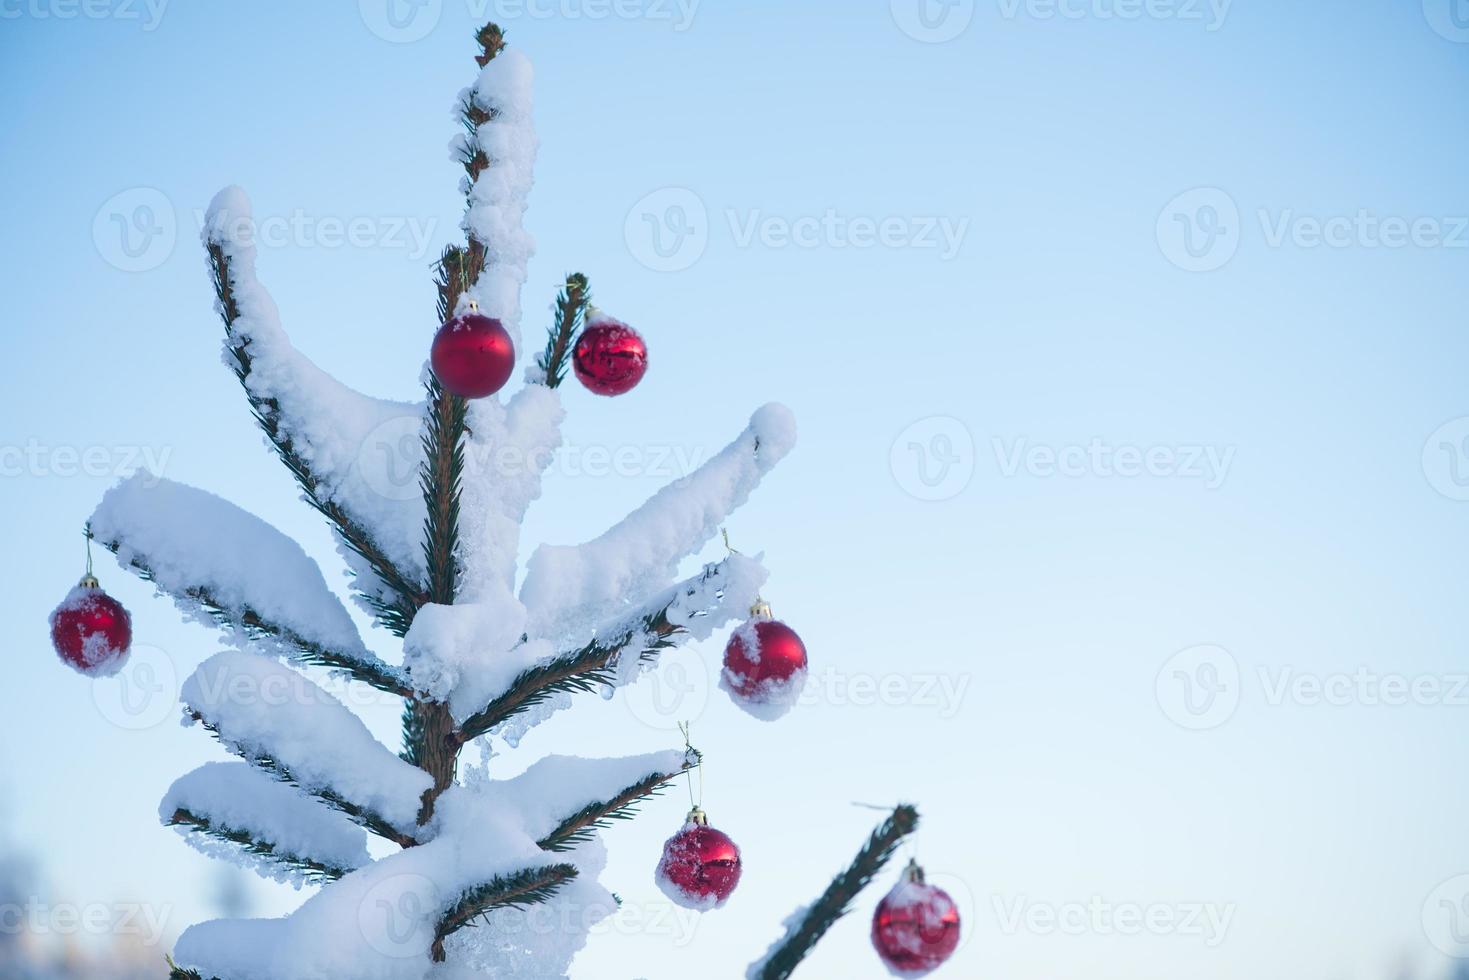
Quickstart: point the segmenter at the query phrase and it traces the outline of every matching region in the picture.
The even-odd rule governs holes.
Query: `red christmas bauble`
[[[874,913],[871,936],[874,947],[889,970],[898,976],[911,977],[922,976],[943,964],[957,948],[961,933],[959,911],[950,896],[940,888],[926,883],[921,869],[915,864],[910,864],[902,879],[879,903]]]
[[[95,676],[104,676],[116,673],[127,659],[132,637],[130,615],[121,603],[101,590],[95,579],[88,577],[72,590],[50,616],[51,637],[55,650],[65,663],[82,673]]]
[[[435,375],[446,390],[462,398],[481,398],[497,392],[506,384],[514,368],[515,354],[512,339],[499,320],[472,312],[451,318],[437,332],[431,348],[431,366]]]
[[[722,906],[734,891],[739,881],[742,868],[739,848],[726,834],[707,825],[707,817],[696,807],[681,830],[666,841],[655,878],[659,886],[670,899],[682,907],[703,911]]]
[[[732,633],[725,648],[720,686],[732,695],[737,704],[756,716],[771,720],[782,715],[795,703],[804,685],[808,661],[806,647],[794,630],[782,622],[763,617],[763,607],[757,606],[757,615]]]
[[[578,379],[590,392],[605,396],[616,396],[629,391],[639,383],[647,370],[647,349],[643,338],[629,326],[608,316],[592,317],[583,330],[573,351],[573,368]]]

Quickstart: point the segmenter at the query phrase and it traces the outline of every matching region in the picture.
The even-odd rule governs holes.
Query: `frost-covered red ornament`
[[[593,310],[574,348],[572,362],[577,379],[590,391],[603,397],[620,395],[630,390],[640,382],[647,369],[647,350],[645,342],[639,333],[627,324]]]
[[[470,399],[486,397],[500,390],[510,378],[514,368],[515,354],[512,339],[500,321],[473,310],[467,313],[455,316],[442,325],[432,342],[430,362],[433,372],[445,389],[457,396]]]
[[[805,645],[796,632],[784,623],[773,619],[769,605],[758,600],[751,612],[751,618],[732,633],[725,648],[720,685],[744,711],[763,720],[775,720],[788,712],[798,699],[806,683],[808,659]]]
[[[708,825],[707,815],[695,806],[681,830],[665,842],[663,854],[655,874],[655,881],[668,898],[681,907],[702,911],[722,907],[738,885],[742,868],[739,848],[726,834]]]
[[[87,574],[50,615],[51,640],[59,658],[77,671],[92,676],[107,676],[117,673],[125,663],[130,649],[132,634],[130,615],[122,604],[101,589],[97,579]]]
[[[871,937],[876,951],[891,973],[901,977],[916,977],[924,975],[940,966],[953,954],[960,940],[960,919],[956,905],[948,894],[938,887],[926,883],[922,869],[911,861],[901,879],[878,904],[873,917]]]

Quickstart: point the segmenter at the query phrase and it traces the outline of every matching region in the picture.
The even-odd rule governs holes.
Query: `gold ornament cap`
[[[903,873],[905,881],[917,884],[925,884],[925,875],[923,870],[915,861],[911,858]]]
[[[86,589],[99,589],[100,585],[99,580],[89,573],[80,578],[79,587]]]
[[[756,601],[750,608],[750,615],[752,619],[760,621],[769,621],[773,620],[773,613],[770,604],[762,599],[757,597]]]
[[[685,822],[701,826],[708,826],[708,821],[706,813],[700,808],[695,805],[690,811]]]

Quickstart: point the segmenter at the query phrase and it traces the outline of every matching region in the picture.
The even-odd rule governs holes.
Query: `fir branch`
[[[465,458],[463,440],[466,430],[467,402],[447,391],[431,373],[426,385],[430,408],[422,439],[424,458],[420,474],[420,482],[427,512],[423,545],[424,559],[429,572],[429,601],[442,604],[453,604],[457,589],[457,554],[461,485]],[[447,320],[466,285],[463,249],[449,248],[438,265],[437,286],[441,313]]]
[[[340,867],[279,849],[273,844],[258,840],[245,831],[214,823],[206,817],[197,815],[180,807],[166,822],[167,826],[184,827],[193,832],[236,845],[248,853],[271,861],[301,873],[313,884],[339,879],[354,869]]]
[[[444,939],[465,926],[471,925],[473,920],[497,908],[508,907],[518,908],[547,901],[565,883],[578,875],[576,868],[568,864],[555,864],[498,877],[466,892],[441,917],[431,951],[433,962],[443,962],[445,957]]]
[[[170,969],[168,980],[204,980],[201,974],[196,971],[183,968],[177,965],[171,956],[165,956],[166,961]],[[211,980],[217,980],[217,978],[211,978]]]
[[[475,101],[472,88],[460,109],[461,122],[465,129],[464,152],[461,160],[466,172],[466,206],[472,206],[474,184],[492,162],[478,142],[478,127],[495,118],[496,112],[493,107],[484,106]],[[482,70],[505,46],[503,31],[494,23],[487,23],[476,34],[476,40],[482,50],[474,59]],[[466,277],[462,280],[468,284],[475,283],[483,269],[486,259],[485,246],[471,235],[465,253]]]
[[[838,918],[848,913],[854,900],[891,859],[899,843],[916,829],[920,817],[915,807],[904,804],[898,806],[873,832],[850,866],[835,878],[820,897],[808,907],[800,921],[792,926],[750,975],[753,980],[785,980]]]
[[[273,778],[299,789],[345,815],[354,822],[371,832],[404,848],[416,846],[416,839],[399,831],[384,818],[365,807],[347,800],[331,790],[322,787],[310,788],[303,785],[288,766],[266,753],[246,751],[243,747],[225,737],[197,711],[190,710],[187,717],[199,723],[227,749]]]
[[[190,587],[180,592],[165,590],[179,600],[187,600],[203,608],[220,627],[241,630],[253,638],[277,641],[292,649],[291,660],[301,664],[343,671],[356,680],[388,693],[403,697],[413,697],[413,691],[400,669],[374,658],[365,658],[330,649],[303,637],[291,629],[269,621],[248,606],[238,611],[226,609],[211,591],[204,587]],[[152,569],[143,559],[135,555],[128,559],[129,568],[142,579],[160,588]],[[116,541],[100,543],[115,555],[119,552],[120,543]],[[86,536],[93,537],[89,528]]]
[[[544,374],[547,387],[554,389],[562,383],[566,375],[567,355],[582,327],[590,300],[590,295],[587,277],[580,273],[574,273],[568,276],[557,298],[555,322],[549,333],[546,347],[538,357],[537,364]]]
[[[596,829],[608,826],[610,821],[631,819],[636,815],[639,805],[648,798],[662,793],[674,778],[701,763],[701,755],[691,748],[685,758],[685,765],[674,773],[651,773],[609,800],[590,804],[564,820],[549,834],[537,843],[542,849],[554,852],[567,851],[591,838]]]
[[[476,57],[476,61],[482,69],[504,48],[505,43],[503,30],[496,24],[488,22],[476,32],[476,41],[481,45],[482,53]]]
[[[248,381],[253,364],[249,340],[239,338],[232,328],[240,314],[234,293],[227,254],[219,243],[209,242],[207,247],[212,269],[214,286],[225,325],[232,368],[245,391],[254,417],[299,485],[308,503],[331,523],[346,546],[366,561],[376,577],[394,594],[390,599],[384,599],[371,590],[360,590],[382,623],[397,635],[405,635],[417,609],[428,600],[421,587],[398,569],[368,532],[326,495],[307,461],[280,426],[280,405],[275,399],[260,396],[251,390]]]
[[[594,640],[575,652],[561,655],[524,671],[513,680],[507,690],[462,723],[456,739],[462,744],[488,732],[506,720],[560,693],[588,692],[612,686],[615,681],[615,660],[631,651],[639,639],[650,640],[636,652],[640,659],[651,660],[661,650],[673,645],[671,637],[683,631],[668,621],[665,608],[642,619],[637,626],[609,640]]]
[[[445,390],[431,372],[427,384],[430,411],[422,438],[425,457],[420,478],[426,509],[423,549],[429,577],[427,601],[452,605],[457,595],[458,530],[467,412],[465,400]],[[460,744],[454,740],[455,724],[446,704],[415,699],[405,706],[402,725],[403,745],[401,757],[432,775],[434,782],[421,801],[418,823],[425,826],[432,818],[436,800],[454,781]],[[453,315],[464,293],[481,277],[486,261],[486,246],[470,236],[466,247],[446,247],[437,266],[436,285],[438,310],[441,323]],[[466,131],[462,161],[466,172],[467,206],[472,206],[473,184],[491,162],[476,139],[478,127],[493,118],[493,110],[478,105],[472,91],[461,106],[461,119]],[[489,23],[475,35],[482,51],[475,59],[481,69],[504,48],[503,31]]]

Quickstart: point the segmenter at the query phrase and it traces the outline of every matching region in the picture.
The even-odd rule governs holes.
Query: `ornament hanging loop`
[[[755,599],[750,608],[750,618],[757,621],[770,621],[774,619],[772,608],[757,591]],[[721,527],[721,533],[725,547],[730,555],[743,555],[739,551],[733,548],[730,542],[727,528]]]
[[[79,583],[79,588],[94,589],[100,588],[100,584],[93,573],[93,559],[91,546],[92,542],[92,535],[89,527],[83,531],[86,548],[86,568],[85,573]]]
[[[703,755],[691,744],[691,722],[682,721],[678,723],[679,732],[683,735],[685,743],[686,760],[691,758],[695,760],[694,764],[684,770],[691,804],[689,822],[707,824],[707,820],[701,808],[703,793]],[[699,772],[699,785],[696,799],[692,772],[696,767]]]

